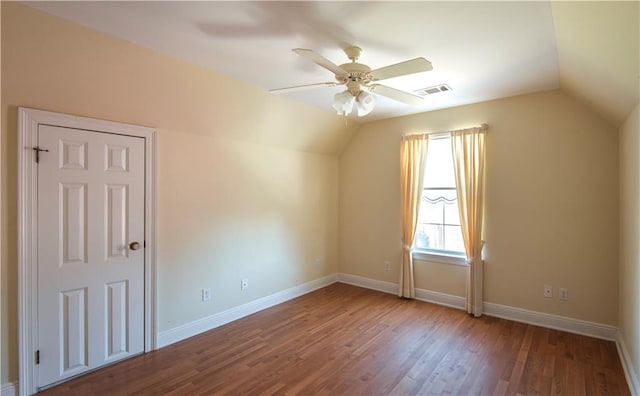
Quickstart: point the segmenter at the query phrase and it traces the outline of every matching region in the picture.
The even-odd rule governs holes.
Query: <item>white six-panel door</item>
[[[40,388],[144,351],[144,185],[145,147],[143,138],[42,125],[38,125],[38,147],[49,150],[39,154],[37,185],[38,247],[37,263],[38,289],[38,346],[40,357],[36,381]],[[139,248],[132,244],[139,242]]]

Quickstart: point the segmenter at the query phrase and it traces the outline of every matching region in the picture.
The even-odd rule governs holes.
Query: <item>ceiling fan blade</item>
[[[305,90],[322,86],[335,86],[340,84],[334,82],[325,82],[321,83],[317,83],[282,88],[272,89],[268,91],[275,94],[280,94]]]
[[[309,59],[319,65],[329,70],[337,75],[344,75],[348,74],[345,70],[340,67],[312,50],[306,49],[297,48],[292,50],[294,52]]]
[[[424,58],[416,58],[374,70],[370,73],[374,76],[374,80],[382,80],[405,75],[428,71],[432,70],[433,68],[430,62]]]
[[[389,98],[406,104],[413,105],[417,105],[423,103],[424,101],[422,97],[408,92],[403,91],[383,85],[378,84],[375,84],[368,86],[368,87],[371,92],[385,96]]]

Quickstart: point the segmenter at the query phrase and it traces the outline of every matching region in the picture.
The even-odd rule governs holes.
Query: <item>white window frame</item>
[[[465,266],[469,266],[464,252],[459,255],[453,253],[442,251],[412,247],[412,254],[413,258],[418,260],[432,262],[456,265]],[[430,135],[429,140],[451,138],[451,134],[447,132],[445,133],[441,133]]]
[[[455,265],[464,266],[469,266],[465,255],[452,255],[440,253],[433,251],[422,249],[418,249],[414,248],[412,251],[413,258],[418,260],[432,262]]]

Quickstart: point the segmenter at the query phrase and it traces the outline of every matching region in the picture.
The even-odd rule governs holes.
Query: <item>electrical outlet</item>
[[[384,270],[386,271],[390,271],[390,269],[391,263],[388,261],[387,260],[384,264]]]
[[[543,292],[543,296],[546,298],[552,298],[553,296],[553,289],[552,285],[544,285]]]
[[[568,299],[568,289],[566,288],[559,288],[559,299],[562,300],[567,301]]]
[[[316,266],[320,266],[321,264],[321,260],[320,258],[316,258],[315,260],[315,264]]]
[[[209,288],[205,288],[201,290],[201,294],[202,300],[203,302],[210,301],[211,297],[211,289]]]
[[[248,278],[243,278],[241,281],[241,290],[245,290],[247,289],[249,285],[249,281]]]

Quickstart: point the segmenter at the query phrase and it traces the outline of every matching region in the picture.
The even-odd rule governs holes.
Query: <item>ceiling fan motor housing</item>
[[[346,63],[339,66],[347,72],[347,74],[334,76],[339,83],[346,84],[349,91],[355,96],[359,93],[361,89],[360,86],[368,84],[373,80],[373,76],[371,74],[371,69],[369,66],[355,62],[350,63]]]
[[[355,81],[363,83],[368,83],[374,78],[371,74],[371,69],[369,66],[355,62],[351,63],[346,63],[339,66],[343,69],[348,73],[345,75],[336,75],[336,80],[343,83],[349,81]]]

